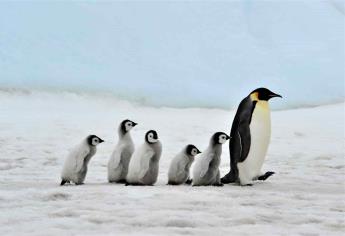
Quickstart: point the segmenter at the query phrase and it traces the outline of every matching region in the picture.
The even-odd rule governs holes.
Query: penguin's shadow
[[[252,188],[256,186],[261,186],[266,183],[263,182],[265,181],[259,181],[255,183],[254,184],[242,186],[242,185],[235,183],[224,184],[224,186],[211,186],[213,185],[207,186],[194,186],[186,184],[176,185],[170,185],[162,183],[161,184],[151,185],[127,185],[124,183],[110,183],[106,182],[96,183],[89,183],[79,184],[77,185],[73,183],[69,183],[62,186],[58,185],[58,187],[77,187],[98,186],[104,186],[125,187],[129,187],[127,188],[134,187],[141,187],[139,188],[148,187],[153,187],[180,188],[226,188],[230,187],[247,188]]]
[[[117,186],[134,187],[152,187],[165,186],[163,185],[127,185],[124,183],[113,183],[104,182],[100,183],[85,183],[81,184],[67,183],[65,185],[61,186],[59,184],[59,187],[79,187],[96,186]]]
[[[151,185],[127,185],[124,183],[113,183],[103,182],[101,183],[85,183],[81,184],[67,183],[66,184],[62,186],[58,185],[58,187],[78,187],[97,186],[115,186],[113,187],[119,186],[123,187],[122,186],[130,188],[131,187],[142,187],[140,188],[147,187],[159,187],[176,188],[187,187],[194,188],[198,186],[187,185],[189,184],[174,185],[170,185],[162,183],[161,184]],[[208,186],[209,187],[215,187],[213,186]],[[207,187],[207,186],[203,186],[203,187]]]

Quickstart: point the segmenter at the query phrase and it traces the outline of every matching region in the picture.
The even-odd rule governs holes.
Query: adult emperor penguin
[[[61,176],[62,182],[61,180],[61,185],[72,182],[76,184],[76,185],[83,184],[87,173],[87,166],[91,158],[95,154],[97,149],[96,146],[105,141],[95,135],[89,135],[77,146],[71,151],[65,161]]]
[[[119,140],[112,154],[108,163],[108,181],[111,182],[125,183],[128,170],[129,161],[134,151],[134,145],[129,131],[138,124],[128,119],[121,122],[118,128],[118,132]]]
[[[146,133],[145,137],[145,141],[143,145],[134,151],[129,164],[128,173],[126,179],[127,185],[153,185],[157,181],[159,166],[159,161],[161,156],[162,148],[161,142],[158,140],[158,136],[157,131],[151,130]]]
[[[253,180],[265,180],[275,172],[271,172],[261,173],[261,169],[265,158],[269,143],[271,131],[270,110],[268,101],[272,98],[277,97],[282,97],[281,95],[274,93],[266,88],[258,88],[250,93],[247,97],[242,100],[239,106],[234,119],[231,130],[230,151],[230,172],[221,179],[223,183],[239,182],[242,185],[251,185]]]
[[[173,185],[178,185],[183,184],[185,183],[190,184],[191,182],[189,178],[189,173],[190,167],[192,164],[194,160],[194,158],[197,154],[201,153],[198,148],[191,144],[190,144],[185,147],[184,147],[182,151],[175,156],[171,161],[168,173],[168,184]]]
[[[219,186],[223,185],[220,180],[220,175],[219,168],[221,160],[222,148],[222,144],[224,144],[230,137],[226,134],[222,132],[217,132],[211,137],[208,148],[197,158],[195,165],[193,169],[193,186],[210,185]]]

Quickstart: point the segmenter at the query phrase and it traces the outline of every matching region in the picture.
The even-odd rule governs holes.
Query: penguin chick
[[[168,184],[173,185],[178,185],[186,183],[190,183],[190,181],[188,182],[189,178],[189,174],[190,168],[194,160],[194,158],[197,154],[201,153],[198,148],[197,148],[193,145],[189,144],[179,153],[172,159],[169,169],[168,174]]]
[[[217,132],[211,137],[208,148],[197,158],[195,165],[193,169],[193,186],[200,186],[205,185],[203,186],[209,185],[222,186],[220,179],[220,174],[219,169],[221,158],[222,150],[222,146],[230,137],[226,134],[222,132]]]
[[[127,119],[121,122],[118,128],[118,132],[119,140],[109,160],[108,165],[108,182],[114,182],[123,183],[125,182],[128,170],[128,166],[130,161],[131,156],[134,151],[134,145],[129,131],[138,124]]]
[[[95,135],[89,135],[77,146],[70,152],[65,161],[61,176],[62,181],[60,185],[67,183],[73,182],[77,185],[83,184],[87,173],[87,166],[90,160],[97,150],[96,146],[105,141]]]
[[[135,150],[131,158],[129,166],[126,180],[128,185],[153,185],[157,180],[159,168],[159,161],[161,156],[162,148],[161,142],[158,139],[157,131],[151,130],[146,133],[145,137],[145,141],[143,145]]]

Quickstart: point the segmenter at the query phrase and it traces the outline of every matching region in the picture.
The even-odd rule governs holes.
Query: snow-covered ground
[[[206,148],[210,135],[217,131],[229,131],[235,111],[212,109],[182,109],[145,107],[104,97],[67,94],[31,93],[13,93],[1,91],[0,99],[0,235],[254,235],[345,235],[345,214],[344,103],[319,107],[272,112],[272,137],[267,159],[263,168],[277,173],[266,182],[260,182],[251,187],[231,186],[215,187],[166,186],[168,165],[172,157],[186,144],[193,143],[202,150]],[[156,185],[151,187],[139,187],[110,184],[106,181],[107,161],[117,140],[116,130],[119,122],[126,117],[140,124],[131,132],[136,145],[141,145],[146,129],[157,129],[163,145],[163,154],[161,159],[159,179]],[[100,145],[97,153],[91,161],[85,185],[59,187],[61,167],[68,151],[89,133],[94,133],[105,139],[106,143]],[[227,172],[229,163],[228,146],[224,145],[221,168],[222,175]]]

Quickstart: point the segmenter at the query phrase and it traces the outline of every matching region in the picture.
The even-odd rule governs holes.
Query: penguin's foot
[[[271,175],[275,174],[275,172],[269,171],[265,173],[265,174],[258,177],[258,180],[264,181],[270,177]]]
[[[249,184],[241,184],[242,187],[253,186],[253,184],[251,183],[247,183]]]
[[[234,177],[233,173],[229,172],[229,173],[225,175],[225,176],[221,178],[221,183],[226,184],[235,182],[236,180],[235,175]]]
[[[224,186],[224,184],[222,183],[216,183],[214,184],[213,185],[213,186],[220,187]]]
[[[75,183],[75,185],[84,185],[84,183]]]
[[[125,179],[120,180],[116,181],[116,183],[122,184],[126,184],[127,183]],[[114,182],[113,181],[113,183],[114,183]]]
[[[185,183],[185,184],[190,185],[191,185],[193,180],[192,179],[188,179]]]
[[[63,180],[62,180],[60,184],[60,186],[62,186],[67,183],[69,183],[69,181]]]
[[[171,181],[170,181],[166,184],[169,185],[180,185],[178,183]]]

